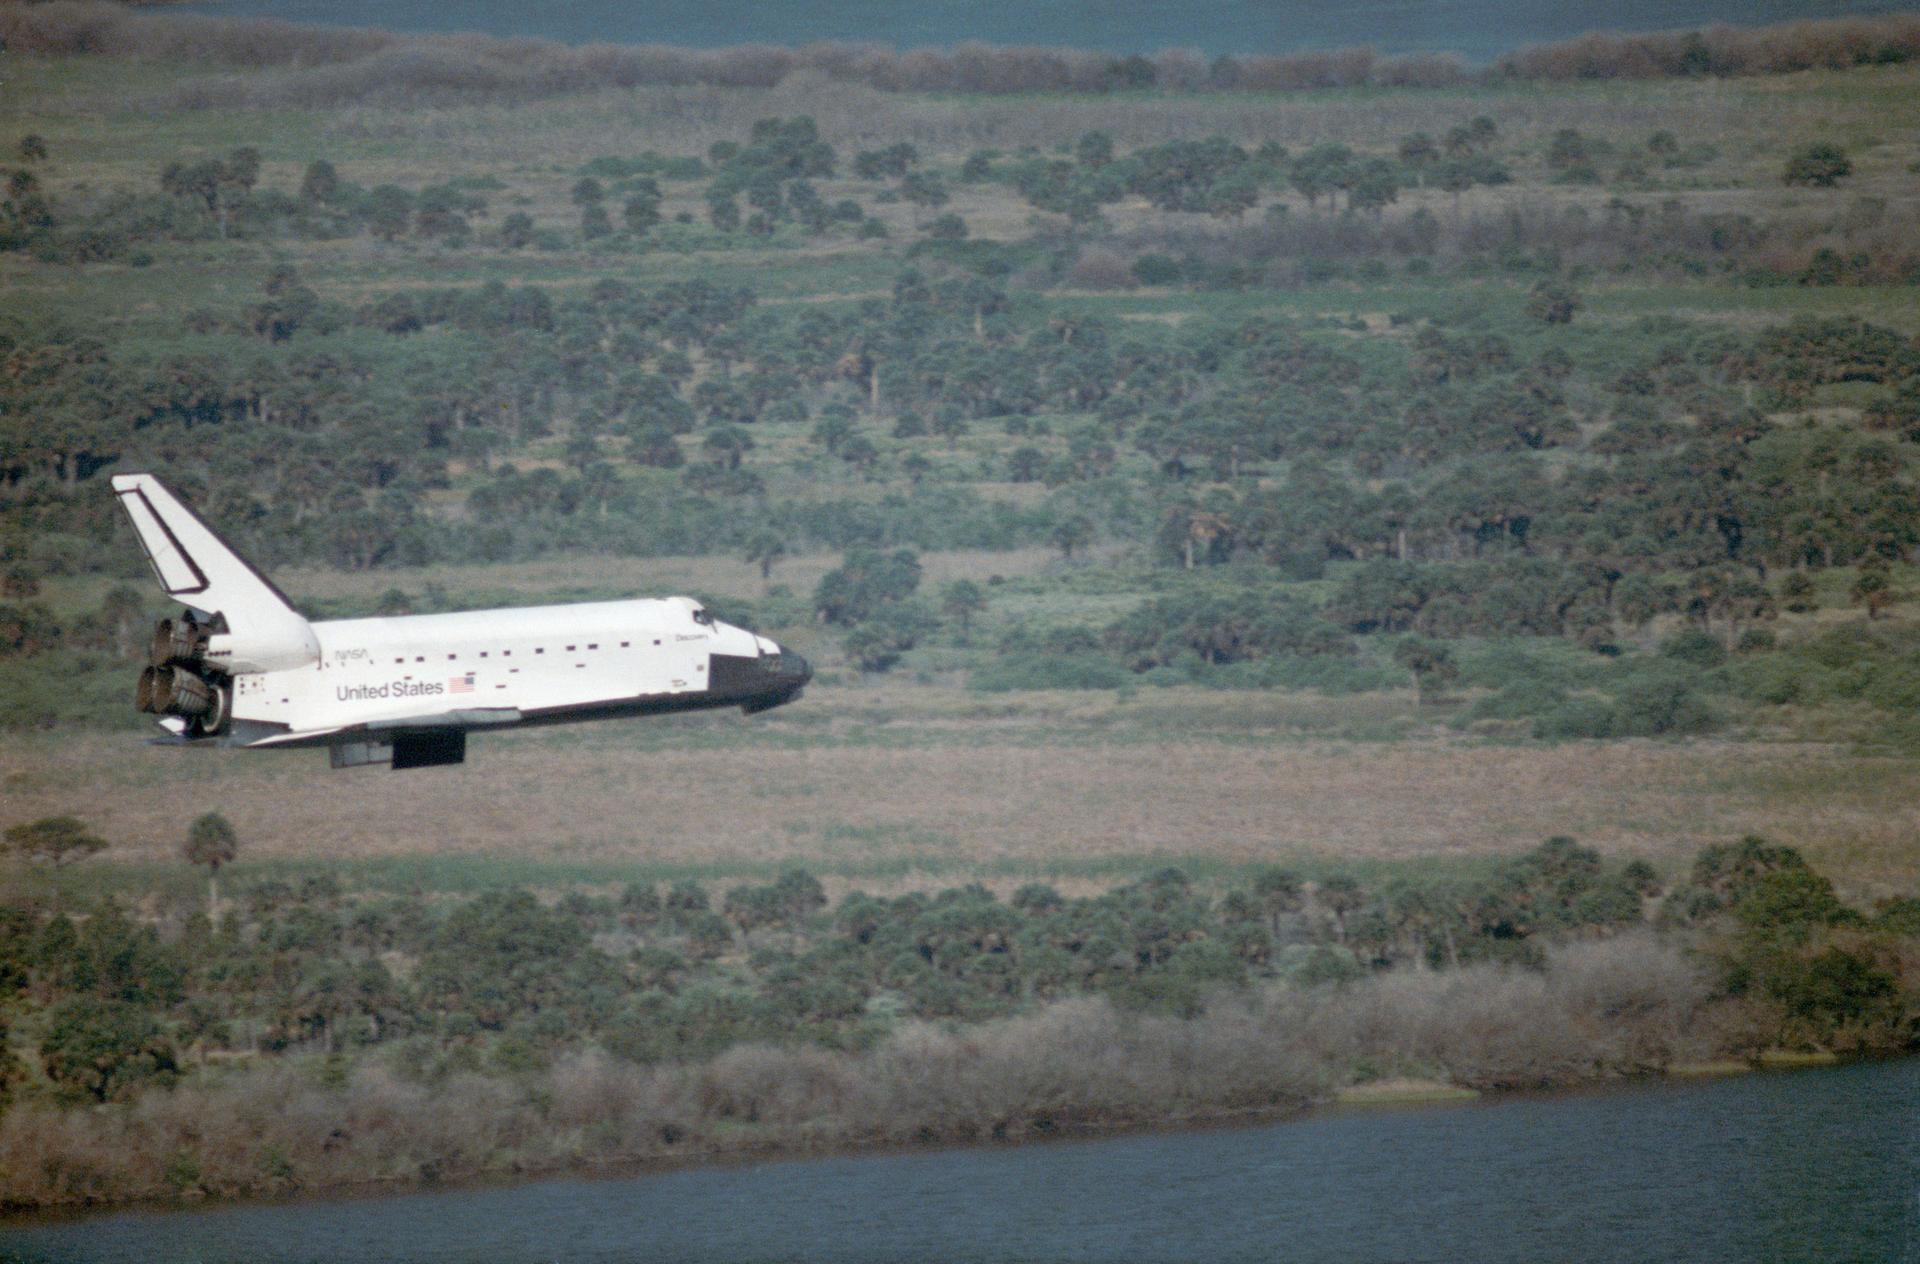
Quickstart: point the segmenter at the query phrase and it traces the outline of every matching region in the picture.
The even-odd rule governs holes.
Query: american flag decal
[[[475,691],[475,672],[469,672],[462,676],[448,678],[448,690],[450,694],[471,693]]]

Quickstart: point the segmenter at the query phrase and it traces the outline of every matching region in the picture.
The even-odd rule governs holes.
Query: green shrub
[[[1727,676],[1735,695],[1747,700],[1772,705],[1782,705],[1802,701],[1807,697],[1808,682],[1806,670],[1785,656],[1770,655],[1737,665]]]
[[[1826,1044],[1848,1029],[1849,1043],[1898,1046],[1901,1034],[1895,1029],[1900,1011],[1897,977],[1863,952],[1854,952],[1835,946],[1808,957],[1792,955],[1767,963],[1762,973],[1765,992],[1782,1005],[1789,1018],[1789,1032],[1808,1043]]]
[[[1531,680],[1513,684],[1479,698],[1457,715],[1452,722],[1454,727],[1467,727],[1484,721],[1515,721],[1536,719],[1553,713],[1569,700],[1565,690],[1545,681]]]
[[[1550,740],[1581,739],[1600,739],[1614,736],[1614,705],[1605,699],[1584,695],[1570,698],[1535,720],[1533,730],[1535,737]]]
[[[1176,260],[1164,254],[1145,254],[1136,259],[1132,269],[1134,277],[1143,285],[1162,286],[1177,284],[1182,278],[1183,270]]]
[[[1281,654],[1298,656],[1351,655],[1353,642],[1298,601],[1280,593],[1247,589],[1236,591],[1192,591],[1151,600],[1111,626],[1106,635],[1107,643],[1126,657],[1138,672],[1170,664],[1188,654],[1211,664],[1240,662]]]
[[[1659,653],[1662,657],[1703,669],[1717,668],[1726,661],[1727,653],[1722,643],[1706,632],[1695,628],[1687,628],[1669,635],[1660,642]]]
[[[1652,664],[1630,675],[1620,688],[1615,700],[1611,727],[1613,736],[1693,735],[1711,731],[1720,724],[1719,716],[1696,689],[1693,676],[1679,669],[1658,669]]]
[[[65,1096],[102,1102],[124,1099],[146,1082],[169,1083],[179,1071],[175,1054],[152,1013],[125,1002],[79,997],[59,1003],[48,1012],[47,1032],[40,1045],[46,1075]]]

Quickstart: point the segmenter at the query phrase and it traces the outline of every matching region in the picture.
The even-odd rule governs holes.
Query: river
[[[1920,1058],[1805,1071],[1631,1085],[1573,1094],[1518,1096],[1444,1107],[1337,1109],[1282,1124],[1039,1144],[839,1157],[367,1198],[106,1215],[0,1226],[0,1259],[10,1264],[293,1264],[310,1261],[556,1261],[566,1264],[656,1261],[941,1261],[958,1264],[1028,1261],[1694,1261],[1843,1261],[1920,1264]]]
[[[1654,31],[1723,21],[1747,25],[1802,19],[1900,11],[1910,5],[1882,0],[1616,0],[1605,6],[1561,0],[1270,0],[1056,0],[1032,4],[1003,0],[795,0],[775,5],[759,0],[567,0],[533,4],[488,0],[204,0],[171,7],[190,11],[414,31],[477,31],[571,42],[658,43],[707,48],[754,42],[791,46],[819,40],[873,41],[903,47],[944,46],[974,39],[990,43],[1098,48],[1123,53],[1192,46],[1210,55],[1369,45],[1384,53],[1449,51],[1484,62],[1525,44],[1565,39],[1595,28]]]

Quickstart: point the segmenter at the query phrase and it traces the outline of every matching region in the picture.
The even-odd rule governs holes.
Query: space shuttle
[[[282,592],[151,474],[135,472],[110,479],[162,589],[186,607],[179,616],[159,621],[135,701],[167,731],[162,743],[269,749],[327,747],[334,768],[385,764],[396,770],[463,763],[469,733],[503,728],[734,707],[751,714],[794,701],[813,674],[805,659],[754,633],[716,620],[693,598],[677,597],[315,622],[302,616]]]

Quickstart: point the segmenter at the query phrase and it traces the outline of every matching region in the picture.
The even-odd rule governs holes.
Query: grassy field
[[[1671,875],[1702,845],[1756,832],[1795,846],[1861,903],[1907,889],[1920,810],[1910,791],[1917,761],[1810,744],[1612,742],[1552,746],[1495,744],[1428,734],[1409,695],[1342,700],[1174,689],[1136,695],[1024,694],[1009,700],[922,685],[818,686],[794,708],[770,716],[658,721],[483,738],[464,767],[408,775],[331,771],[320,752],[253,754],[156,748],[121,733],[7,739],[5,823],[64,813],[82,814],[115,844],[104,862],[149,871],[174,864],[185,823],[208,809],[226,813],[246,842],[236,876],[325,868],[374,883],[466,888],[496,876],[548,886],[674,877],[757,877],[802,864],[837,887],[890,891],[976,879],[1003,890],[1036,879],[1083,892],[1170,863],[1218,879],[1278,860],[1314,873],[1465,864],[1518,852],[1553,834],[1570,834],[1610,855],[1647,858]],[[1412,735],[1385,742],[1320,736],[1369,724]]]
[[[1274,140],[1294,148],[1335,141],[1373,149],[1395,137],[1484,114],[1495,119],[1520,166],[1520,189],[1478,188],[1459,199],[1435,189],[1406,189],[1396,210],[1498,215],[1514,202],[1603,208],[1615,189],[1542,181],[1548,137],[1567,126],[1627,151],[1661,128],[1704,150],[1683,169],[1653,171],[1634,192],[1675,197],[1690,209],[1821,218],[1833,199],[1822,191],[1782,187],[1777,174],[1784,149],[1817,136],[1839,140],[1857,156],[1847,200],[1880,199],[1892,220],[1920,213],[1910,167],[1920,158],[1920,137],[1898,122],[1920,75],[1906,65],[1763,78],[1639,83],[1535,83],[1431,89],[1353,89],[1282,94],[1147,94],[1103,101],[1064,95],[989,99],[909,96],[798,77],[773,89],[647,88],[587,93],[513,106],[184,109],[169,94],[204,70],[143,60],[11,57],[6,89],[19,128],[44,135],[56,159],[39,174],[53,195],[152,189],[162,163],[247,143],[263,153],[262,184],[291,188],[308,162],[324,157],[361,185],[457,178],[482,168],[503,186],[489,194],[493,217],[524,210],[543,224],[576,218],[565,196],[578,165],[603,155],[700,154],[716,141],[737,141],[757,118],[807,114],[842,152],[904,138],[949,172],[974,148],[1062,150],[1087,129],[1102,128],[1122,147],[1219,133],[1245,145]],[[579,249],[502,255],[352,240],[278,243],[271,249],[186,244],[155,251],[155,267],[47,268],[12,254],[0,255],[0,276],[13,304],[137,324],[249,292],[273,260],[293,261],[323,295],[355,299],[394,285],[480,283],[493,277],[567,288],[610,276],[653,282],[695,277],[752,287],[766,299],[843,297],[884,292],[924,214],[901,202],[868,208],[893,232],[892,241],[813,243],[783,233],[762,247],[621,254]],[[1911,326],[1914,306],[1895,293],[1754,291],[1721,286],[1677,287],[1626,278],[1597,288],[1594,315],[1638,316],[1654,311],[1749,321],[1835,308]],[[1457,302],[1457,286],[1440,282],[1352,291],[1209,295],[1208,312],[1387,310]],[[1031,210],[1003,184],[954,184],[951,205],[978,237],[1009,238],[1025,232]],[[1135,311],[1191,311],[1191,297],[1069,296]],[[665,181],[664,214],[703,214],[699,181]],[[1109,209],[1113,231],[1122,237],[1160,222],[1152,208],[1133,200]],[[826,200],[870,195],[877,185],[846,175],[819,183]],[[1266,202],[1310,215],[1299,195],[1285,191]]]

